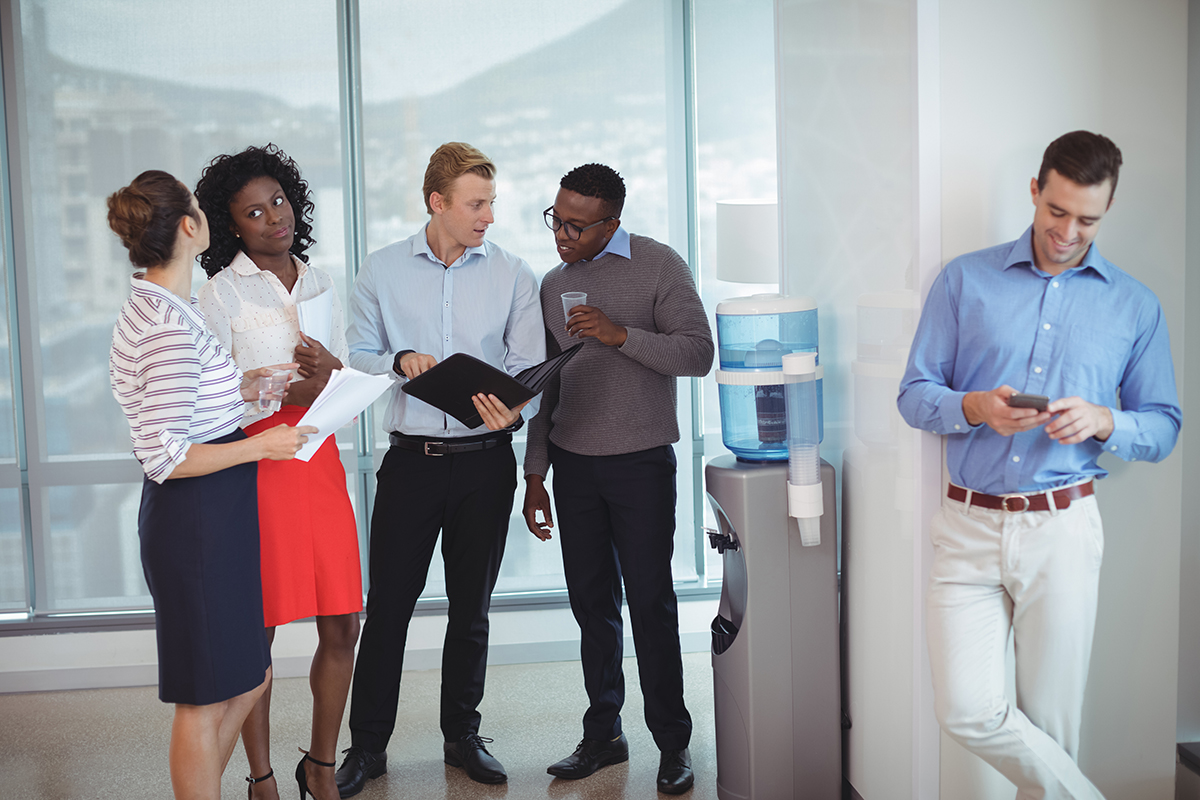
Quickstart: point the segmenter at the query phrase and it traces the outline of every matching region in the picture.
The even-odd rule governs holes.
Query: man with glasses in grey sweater
[[[585,345],[544,392],[540,412],[530,423],[525,461],[525,518],[530,531],[542,541],[550,539],[553,517],[544,481],[551,464],[569,599],[581,632],[581,659],[590,706],[584,715],[583,738],[573,754],[547,768],[550,775],[571,780],[586,777],[601,767],[628,760],[628,746],[619,714],[625,697],[622,664],[622,578],[627,595],[648,726],[661,753],[657,789],[679,795],[694,783],[688,748],[692,722],[684,703],[677,607],[671,569],[675,525],[676,463],[672,444],[679,439],[676,411],[676,377],[705,375],[711,367],[714,348],[707,317],[686,262],[672,249],[650,238],[628,233],[619,223],[626,191],[621,177],[607,165],[587,164],[564,175],[554,205],[544,212],[563,263],[544,277],[540,294],[546,326],[559,351],[581,341]],[[586,302],[564,310],[564,292],[586,292]]]

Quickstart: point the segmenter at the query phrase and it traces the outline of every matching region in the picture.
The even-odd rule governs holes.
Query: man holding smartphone
[[[1093,242],[1114,195],[1122,159],[1119,149],[1104,136],[1077,130],[1052,142],[1030,187],[1035,213],[1032,226],[1017,240],[952,260],[934,282],[922,314],[899,395],[899,410],[911,426],[947,436],[948,498],[933,519],[930,534],[935,554],[927,599],[928,635],[937,717],[947,734],[994,766],[1018,787],[1020,797],[1101,798],[1077,765],[1081,714],[1093,636],[1103,539],[1092,481],[1108,474],[1096,461],[1103,451],[1128,461],[1159,461],[1172,451],[1181,423],[1165,319],[1155,294],[1101,256]],[[1005,652],[1010,628],[1015,638],[1019,704],[1012,708],[1005,696]]]

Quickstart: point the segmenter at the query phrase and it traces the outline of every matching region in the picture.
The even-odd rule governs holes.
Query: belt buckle
[[[1007,495],[1003,495],[1003,509],[1009,513],[1021,513],[1027,511],[1030,506],[1030,501],[1029,497],[1023,494],[1011,494]],[[1010,501],[1019,500],[1023,501],[1023,506],[1019,508],[1010,507]]]
[[[427,456],[435,456],[440,457],[446,454],[443,453],[433,452],[429,450],[430,445],[444,446],[444,442],[433,442],[427,441],[423,443],[423,453]]]

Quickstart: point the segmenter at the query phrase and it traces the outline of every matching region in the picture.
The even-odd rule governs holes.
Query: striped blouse
[[[185,458],[191,443],[208,441],[236,430],[242,418],[244,403],[240,393],[241,375],[228,353],[207,330],[202,315],[191,305],[167,290],[136,275],[131,279],[132,293],[123,306],[114,330],[110,359],[110,379],[113,393],[129,420],[134,453],[149,478],[161,484]]]

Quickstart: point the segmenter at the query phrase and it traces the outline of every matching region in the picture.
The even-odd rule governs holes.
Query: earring
[[[235,236],[236,238],[240,238],[240,233],[236,232],[235,231]]]

